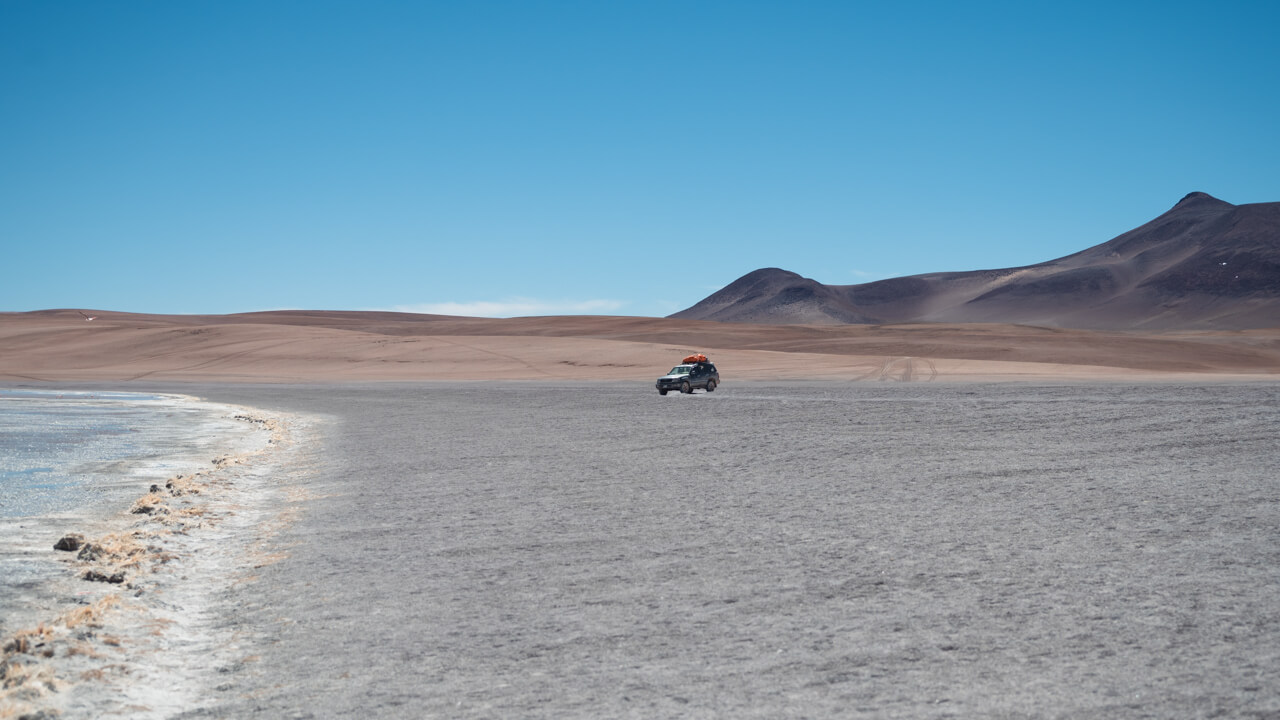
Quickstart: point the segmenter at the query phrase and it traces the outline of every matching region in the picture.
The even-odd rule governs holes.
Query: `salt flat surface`
[[[0,389],[0,518],[31,517],[80,512],[87,507],[103,512],[103,505],[128,506],[137,490],[118,491],[121,485],[137,486],[148,480],[161,480],[191,466],[206,463],[214,448],[233,453],[253,446],[252,430],[234,419],[234,409],[213,407],[182,396],[99,391]]]
[[[180,473],[206,468],[215,456],[248,452],[261,446],[266,437],[235,417],[238,409],[198,401],[190,397],[103,391],[0,389],[0,638],[39,621],[64,595],[58,582],[68,574],[63,562],[67,555],[50,551],[55,541],[70,532],[91,534],[120,527],[130,505],[152,485]]]
[[[331,416],[296,520],[278,539],[288,555],[218,597],[213,606],[247,658],[222,668],[217,692],[192,717],[1144,717],[1275,716],[1280,700],[1280,385],[1019,385],[851,383],[733,383],[714,393],[660,397],[648,384],[461,383],[351,386],[204,387],[218,401]]]

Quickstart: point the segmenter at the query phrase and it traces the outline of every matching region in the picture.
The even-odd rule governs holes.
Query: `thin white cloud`
[[[626,303],[614,300],[598,299],[578,301],[566,300],[552,301],[527,298],[511,298],[506,300],[489,301],[425,303],[396,306],[391,310],[403,312],[461,316],[498,318],[526,316],[610,314],[622,308]]]

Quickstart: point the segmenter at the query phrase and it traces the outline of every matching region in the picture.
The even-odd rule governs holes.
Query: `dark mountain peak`
[[[778,268],[761,268],[742,276],[719,292],[729,292],[734,294],[745,293],[758,294],[764,292],[775,292],[782,288],[809,285],[817,285],[817,282],[806,278],[796,273]]]
[[[1234,329],[1276,326],[1280,313],[1280,202],[1233,205],[1203,192],[1191,192],[1165,213],[1141,226],[1072,255],[1029,266],[994,270],[931,273],[855,285],[826,285],[780,268],[763,268],[744,275],[716,293],[673,317],[738,322],[793,324],[940,322],[999,322],[1087,328]]]
[[[1174,206],[1173,210],[1184,209],[1210,209],[1214,208],[1223,209],[1234,207],[1234,205],[1218,199],[1204,192],[1197,191],[1189,193],[1185,196]]]
[[[754,270],[739,278],[738,282],[792,282],[798,280],[804,280],[805,278],[797,273],[774,267],[769,267]]]
[[[692,307],[671,316],[737,322],[794,322],[820,324],[870,323],[876,320],[861,312],[839,292],[812,279],[778,268],[762,268],[746,274]]]

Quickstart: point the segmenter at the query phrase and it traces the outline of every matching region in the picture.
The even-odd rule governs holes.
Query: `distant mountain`
[[[917,322],[999,322],[1093,329],[1239,329],[1280,326],[1280,202],[1234,205],[1195,191],[1158,218],[1109,241],[1065,257],[1026,267],[979,271],[931,273],[853,285],[827,285],[778,268],[755,270],[696,304],[670,317],[733,322],[779,324],[883,324]]]

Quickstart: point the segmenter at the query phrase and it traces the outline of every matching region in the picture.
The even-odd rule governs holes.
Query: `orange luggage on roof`
[[[705,354],[698,353],[685,357],[682,362],[685,363],[704,363],[709,361]]]

